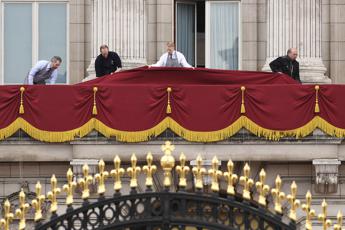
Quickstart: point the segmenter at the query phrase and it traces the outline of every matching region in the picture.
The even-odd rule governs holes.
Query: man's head
[[[171,54],[173,53],[175,49],[175,45],[174,42],[169,42],[165,45],[167,45],[167,51],[170,55]]]
[[[57,56],[53,56],[51,59],[51,67],[52,69],[56,69],[61,65],[62,61],[61,57]]]
[[[296,48],[290,48],[289,50],[288,48],[287,55],[291,60],[296,60],[298,55],[298,52]]]
[[[106,58],[107,57],[109,53],[109,49],[107,45],[104,44],[100,46],[100,52],[102,55],[102,56]]]

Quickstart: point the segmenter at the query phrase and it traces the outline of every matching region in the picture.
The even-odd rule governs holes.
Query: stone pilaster
[[[267,0],[267,52],[266,63],[263,70],[270,70],[269,63],[278,56],[286,55],[286,51],[291,47],[295,47],[299,50],[300,74],[302,81],[308,83],[329,83],[330,79],[325,76],[326,69],[322,61],[321,50],[322,24],[321,15],[322,0]]]
[[[147,64],[146,63],[146,0],[92,0],[92,22],[91,49],[92,59],[89,68],[87,70],[91,78],[95,76],[94,63],[95,59],[99,53],[99,46],[102,44],[108,44],[110,50],[116,51],[120,56],[122,60],[124,68],[131,68]]]

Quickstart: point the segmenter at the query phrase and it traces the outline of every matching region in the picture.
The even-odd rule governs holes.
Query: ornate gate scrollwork
[[[179,164],[175,167],[175,160],[171,153],[175,148],[169,141],[161,147],[165,153],[160,162],[164,172],[163,191],[157,192],[153,191],[153,176],[158,167],[154,163],[152,153],[147,154],[147,164],[141,168],[138,164],[134,154],[131,158],[131,166],[126,170],[122,168],[120,159],[117,155],[114,160],[114,169],[109,172],[105,170],[105,162],[100,159],[98,172],[94,177],[89,174],[87,164],[83,168],[84,178],[79,179],[77,184],[73,179],[73,171],[67,170],[67,182],[62,189],[57,186],[57,178],[53,175],[51,179],[51,188],[46,197],[37,190],[37,199],[33,200],[35,214],[36,230],[108,230],[112,229],[155,230],[181,229],[242,230],[296,230],[297,209],[301,207],[306,216],[305,223],[305,229],[312,230],[312,218],[316,218],[316,213],[312,207],[312,197],[309,191],[306,195],[306,199],[303,204],[296,198],[297,192],[297,185],[294,181],[291,185],[291,193],[287,196],[282,190],[282,179],[277,175],[274,188],[270,188],[265,182],[266,174],[264,170],[260,170],[259,179],[256,183],[251,177],[249,164],[245,164],[242,175],[238,176],[233,172],[234,164],[230,159],[227,165],[227,172],[219,171],[219,162],[215,156],[212,161],[212,167],[207,171],[203,166],[201,157],[196,158],[196,165],[191,169],[186,164],[186,157],[181,153]],[[25,201],[25,194],[21,193],[21,202],[15,214],[11,212],[11,206],[9,200],[4,203],[3,217],[0,221],[0,225],[4,230],[8,230],[16,215],[20,219],[19,229],[26,229],[25,214],[29,206]],[[327,204],[325,200],[322,204],[322,212],[317,216],[324,229],[330,228],[332,224],[327,215]],[[121,179],[126,172],[130,177],[131,194],[121,195],[122,183]],[[66,211],[62,214],[58,214],[59,209],[57,199],[58,195],[63,192],[66,194]],[[46,199],[50,201],[50,210],[51,216],[49,220],[43,220],[41,206]],[[89,187],[94,179],[98,182],[98,198],[90,199]],[[146,176],[145,182],[146,192],[138,192],[138,177],[141,170]],[[83,203],[78,206],[74,203],[74,191],[78,185],[82,192]],[[105,186],[106,182],[112,176],[114,183],[114,195],[109,197]],[[203,179],[208,175],[211,179],[211,193],[205,193]],[[191,191],[187,187],[187,176],[191,171],[194,176],[193,186],[195,190]],[[178,177],[178,190],[171,189],[173,183],[172,172],[175,168]],[[339,211],[334,229],[342,230],[342,213]],[[221,186],[221,182],[226,182],[228,186]],[[236,190],[238,183],[243,189]],[[220,193],[222,187],[222,191],[226,191],[226,194]],[[267,202],[273,200],[272,205]],[[258,195],[253,197],[254,192]],[[288,202],[289,208],[285,207]]]

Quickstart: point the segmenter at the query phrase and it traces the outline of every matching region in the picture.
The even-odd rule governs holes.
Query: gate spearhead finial
[[[322,206],[322,213],[318,215],[318,218],[321,223],[322,223],[323,229],[323,230],[327,230],[332,225],[332,221],[329,219],[327,219],[327,205],[328,207],[326,200],[324,199],[321,206]]]
[[[195,179],[195,187],[199,190],[203,189],[203,176],[206,172],[206,169],[203,167],[202,166],[203,161],[201,156],[199,154],[196,159],[196,166],[192,168],[192,171],[194,175]]]
[[[131,167],[127,168],[127,172],[131,179],[130,180],[130,186],[132,189],[136,189],[138,187],[137,178],[137,177],[141,170],[141,168],[137,166],[137,159],[135,154],[132,154],[131,159]]]
[[[258,203],[263,206],[266,206],[266,197],[269,193],[270,188],[269,186],[265,184],[266,177],[266,173],[264,169],[261,169],[260,173],[259,174],[259,180],[260,181],[256,182],[256,188],[259,193]]]
[[[316,215],[315,210],[311,208],[312,198],[312,196],[309,190],[306,194],[306,203],[304,204],[302,204],[302,209],[305,213],[306,211],[306,221],[305,228],[308,230],[312,230],[312,218]]]
[[[246,163],[243,169],[243,176],[240,177],[240,182],[244,188],[243,189],[243,195],[242,193],[243,198],[247,200],[251,200],[251,196],[250,191],[251,187],[254,185],[254,181],[250,178],[250,167],[248,163]]]
[[[106,190],[105,186],[105,182],[109,175],[110,174],[106,171],[105,170],[105,162],[101,159],[98,164],[99,170],[99,174],[98,172],[95,176],[95,178],[98,183],[98,191],[97,191],[99,195],[103,196]]]
[[[121,178],[124,174],[125,172],[124,168],[121,168],[121,160],[117,154],[116,157],[114,159],[114,168],[115,169],[111,170],[110,174],[114,179],[114,188],[115,192],[119,192],[121,190],[122,186]]]
[[[287,199],[290,205],[289,218],[294,221],[296,222],[297,221],[297,217],[296,213],[297,209],[300,205],[300,200],[299,200],[296,198],[297,194],[297,185],[294,180],[291,185],[291,194],[287,195]]]
[[[235,195],[235,185],[238,179],[238,177],[237,175],[233,173],[234,168],[234,164],[230,159],[227,164],[227,167],[228,171],[224,173],[224,176],[226,180],[228,185],[227,188],[227,194],[233,196]]]
[[[219,162],[216,156],[212,159],[212,170],[211,168],[208,172],[209,174],[212,178],[211,190],[214,192],[219,192],[219,179],[222,175],[222,173],[219,169],[218,171],[219,166]]]
[[[36,199],[32,200],[32,205],[35,210],[35,216],[34,218],[35,222],[39,222],[42,218],[42,205],[45,200],[45,196],[41,194],[42,188],[42,187],[39,181],[38,181],[35,187],[36,193]]]
[[[276,213],[281,214],[283,213],[282,206],[282,202],[284,201],[285,197],[285,193],[281,191],[282,183],[282,181],[279,175],[277,175],[275,182],[275,188],[272,189],[271,192],[274,198],[274,209]]]
[[[334,230],[342,230],[343,219],[343,215],[341,211],[338,211],[337,218],[337,224],[334,225]]]
[[[67,194],[66,199],[66,204],[67,206],[71,206],[72,205],[74,201],[73,197],[75,188],[76,188],[77,184],[74,180],[73,176],[73,172],[72,172],[71,168],[69,168],[66,175],[67,180],[67,184],[63,185],[63,189],[66,193]]]
[[[23,188],[19,194],[19,207],[15,212],[16,215],[19,219],[19,225],[18,229],[20,230],[24,230],[26,227],[26,215],[29,210],[30,206],[29,204],[25,202],[26,200],[26,196],[23,190]]]
[[[49,199],[51,203],[50,206],[50,212],[52,213],[56,213],[58,206],[57,199],[57,195],[61,193],[61,189],[57,187],[57,180],[54,174],[53,174],[50,181],[51,181],[51,192],[50,190],[47,194],[48,201]]]
[[[11,212],[11,205],[8,199],[5,200],[3,209],[4,210],[3,217],[0,221],[0,228],[2,228],[4,230],[10,230],[10,225],[12,222],[14,218],[14,214],[12,213]]]
[[[90,196],[90,191],[89,187],[90,185],[93,181],[93,177],[90,175],[89,174],[89,168],[87,164],[84,164],[82,168],[83,174],[83,178],[79,179],[78,183],[82,190],[82,198],[83,200],[87,200]]]
[[[145,185],[149,188],[151,188],[153,185],[153,175],[157,170],[157,169],[156,165],[152,165],[153,161],[153,157],[150,151],[147,155],[146,159],[147,161],[147,165],[143,166],[143,171],[146,175],[146,180]]]
[[[176,172],[178,173],[179,177],[179,187],[182,188],[186,188],[187,184],[186,174],[190,171],[190,168],[187,166],[185,166],[186,161],[186,157],[185,157],[184,153],[181,153],[180,158],[180,165],[176,166]]]

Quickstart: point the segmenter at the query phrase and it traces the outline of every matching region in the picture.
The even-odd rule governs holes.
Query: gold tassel
[[[21,95],[20,102],[19,114],[24,114],[23,98],[23,94],[25,90],[25,88],[23,87],[20,88],[20,95],[21,93],[20,97]]]
[[[93,87],[93,93],[94,91],[93,100],[93,108],[92,113],[93,115],[97,115],[98,114],[97,110],[96,101],[96,93],[98,90],[98,88],[97,87]]]
[[[241,88],[242,93],[242,97],[241,110],[241,114],[242,114],[246,113],[244,101],[244,94],[245,88],[243,85]]]
[[[166,112],[167,114],[171,114],[172,112],[170,101],[170,93],[172,92],[172,88],[170,87],[167,88],[168,98],[168,102]]]
[[[318,93],[320,88],[318,84],[317,86],[316,84],[315,89],[316,98],[315,103],[315,111],[313,112],[318,113],[320,112],[320,110],[318,100]]]

